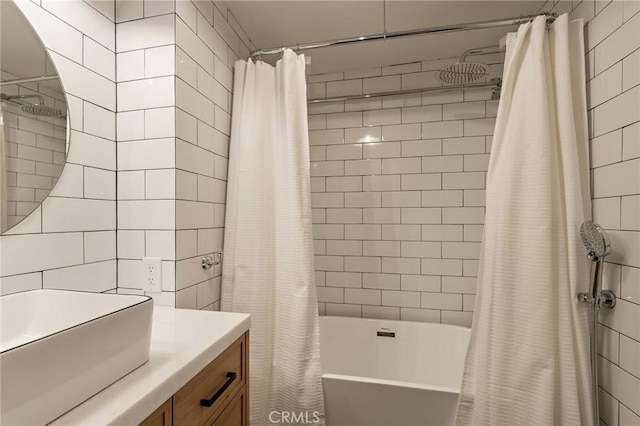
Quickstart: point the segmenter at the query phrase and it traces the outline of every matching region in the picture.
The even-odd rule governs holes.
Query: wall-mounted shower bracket
[[[614,292],[610,290],[602,290],[596,300],[587,292],[582,292],[578,293],[578,301],[591,304],[595,303],[600,307],[604,306],[610,309],[615,307],[617,299]]]
[[[491,89],[491,99],[494,100],[499,100],[501,95],[501,93],[502,79],[496,78],[494,78],[490,80],[492,81],[490,82],[495,83],[495,87]]]
[[[610,309],[616,306],[616,297],[613,291],[609,290],[602,290],[600,294],[598,302],[600,306],[604,305]]]
[[[218,249],[220,250],[217,250],[211,255],[204,256],[202,259],[202,268],[205,269],[209,269],[213,266],[218,265],[221,263],[223,259],[223,255],[224,251],[222,249]]]

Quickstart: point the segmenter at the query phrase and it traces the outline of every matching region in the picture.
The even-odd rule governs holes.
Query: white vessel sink
[[[50,422],[146,362],[149,355],[153,303],[150,297],[54,290],[34,290],[0,297],[0,425],[42,425]]]

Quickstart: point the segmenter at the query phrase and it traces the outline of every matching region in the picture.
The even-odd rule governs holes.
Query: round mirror
[[[54,186],[64,166],[68,146],[67,139],[67,108],[65,95],[57,73],[40,39],[22,13],[12,1],[0,1],[0,233],[14,226],[36,209]]]

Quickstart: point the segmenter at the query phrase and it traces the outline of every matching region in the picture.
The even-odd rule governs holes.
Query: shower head
[[[449,84],[468,84],[479,80],[486,76],[490,67],[486,64],[478,62],[466,62],[466,56],[473,55],[499,52],[499,46],[489,46],[487,47],[475,48],[465,51],[457,62],[441,69],[439,75],[439,79],[443,82]]]
[[[58,109],[41,104],[26,104],[21,107],[23,111],[33,115],[45,117],[52,117],[54,118],[63,117],[64,115],[62,111]]]
[[[9,96],[2,93],[0,96],[0,100],[11,102],[21,106],[22,111],[37,116],[57,118],[66,116],[61,110],[48,106],[44,104],[44,98],[40,95],[36,94],[22,95],[13,95]],[[37,98],[38,102],[34,104],[30,103],[24,103],[24,99]]]
[[[580,227],[580,233],[583,244],[588,251],[588,256],[592,261],[596,261],[604,259],[604,257],[610,253],[610,242],[605,232],[597,223],[590,221],[585,221]]]
[[[439,74],[439,78],[442,82],[450,84],[468,84],[482,79],[488,73],[488,66],[485,64],[477,62],[456,62],[456,63],[441,69]]]

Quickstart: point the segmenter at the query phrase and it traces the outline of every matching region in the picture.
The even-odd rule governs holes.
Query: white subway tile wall
[[[24,112],[19,105],[3,101],[2,107],[7,155],[7,221],[9,227],[13,226],[34,210],[56,183],[63,167],[66,154],[66,118],[38,117]],[[67,107],[64,95],[36,83],[3,86],[3,95],[41,95],[46,105],[65,112]],[[4,72],[6,79],[20,77]],[[95,122],[89,118],[90,123]]]
[[[590,144],[593,197],[593,219],[605,228],[612,241],[612,253],[607,259],[603,286],[615,291],[619,298],[614,310],[603,309],[600,314],[599,347],[601,420],[609,426],[640,425],[640,297],[640,196],[640,100],[640,72],[638,68],[640,53],[640,2],[634,0],[604,1],[583,0],[574,3],[570,18],[585,18],[586,28],[587,99],[590,121]]]
[[[150,293],[156,303],[175,306],[175,250],[170,249],[175,243],[176,203],[175,197],[176,161],[175,118],[176,87],[175,70],[175,15],[173,2],[165,2],[167,10],[155,10],[150,1],[128,2],[119,0],[115,4],[116,30],[117,108],[117,164],[118,234],[117,238],[118,256],[118,292],[142,294],[142,257],[160,257],[162,261],[162,289],[166,296]]]
[[[232,68],[237,58],[248,56],[250,41],[223,2],[201,1],[145,1],[144,6],[136,7],[129,1],[116,1],[116,25],[118,80],[118,291],[124,293],[141,293],[142,257],[161,257],[163,266],[163,294],[150,293],[157,303],[184,308],[218,310],[220,305],[221,265],[205,271],[201,266],[201,258],[222,248],[223,239],[231,108]]]
[[[222,2],[152,1],[74,1],[64,5],[51,1],[19,3],[48,48],[65,87],[70,114],[72,148],[59,181],[46,202],[1,239],[3,249],[0,294],[45,286],[105,291],[116,290],[123,293],[141,293],[141,258],[146,256],[163,258],[163,294],[152,294],[156,303],[200,309],[219,309],[221,267],[203,273],[198,259],[222,247],[231,107],[232,66],[239,57],[246,57],[251,46],[248,38]],[[16,129],[32,131],[33,144],[22,149],[35,169],[31,174],[52,172],[52,167],[38,166],[46,157],[61,164],[59,156],[44,151],[51,146],[38,146],[36,134],[50,131],[37,121],[16,118]],[[44,198],[45,182],[27,177],[23,167],[13,180],[22,185],[39,186],[28,191],[14,191],[21,202],[34,202]],[[45,263],[22,262],[19,257],[31,258],[46,258]],[[91,276],[98,270],[103,278],[98,283]],[[47,136],[65,138],[61,130]],[[48,274],[50,268],[66,272]],[[54,249],[58,245],[66,247],[65,251]],[[17,168],[30,164],[12,164]]]
[[[309,106],[311,156],[313,224],[316,252],[316,271],[320,312],[326,314],[441,322],[471,325],[477,267],[462,267],[465,261],[477,262],[483,221],[485,176],[497,102],[492,100],[489,90],[400,96]],[[441,60],[310,77],[310,96],[335,96],[432,86],[437,83],[431,70],[438,69]],[[494,55],[492,59],[499,68],[501,59]]]
[[[52,176],[64,165],[65,133],[59,122],[4,112],[9,143],[9,166],[19,188],[9,196],[15,198],[15,214],[21,215],[21,203],[41,202],[51,186],[55,187],[43,205],[0,238],[0,295],[37,288],[59,288],[97,292],[114,291],[116,287],[116,177],[115,117],[116,113],[115,54],[115,25],[112,16],[105,12],[114,9],[114,2],[100,2],[100,10],[94,8],[95,4],[81,1],[59,2],[48,1],[16,3],[40,37],[58,71],[69,108],[71,149],[58,183]],[[44,92],[45,103],[65,110],[65,99]],[[13,145],[18,131],[31,145]],[[19,88],[21,94],[38,89],[34,84]]]

